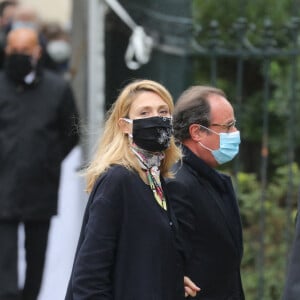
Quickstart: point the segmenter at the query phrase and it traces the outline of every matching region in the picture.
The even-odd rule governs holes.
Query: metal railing
[[[298,59],[300,54],[299,42],[300,24],[300,19],[293,17],[279,32],[274,30],[272,22],[268,19],[263,22],[263,29],[254,31],[255,26],[249,24],[245,18],[239,18],[228,33],[223,34],[217,21],[211,21],[206,31],[203,31],[199,25],[196,31],[196,35],[191,44],[192,52],[196,59],[202,59],[209,60],[210,68],[210,83],[216,87],[218,84],[218,61],[223,58],[230,57],[232,61],[235,61],[236,69],[236,85],[235,105],[237,118],[238,120],[242,110],[242,104],[244,85],[243,77],[245,70],[245,61],[251,61],[252,59],[259,62],[262,71],[263,85],[262,118],[261,157],[260,180],[261,186],[260,211],[259,224],[260,222],[258,264],[258,284],[257,299],[261,300],[264,299],[265,280],[265,248],[266,216],[265,203],[267,196],[269,153],[269,139],[270,135],[269,116],[269,102],[272,92],[270,74],[270,70],[272,61],[280,59],[285,59],[290,66],[290,88],[291,94],[287,103],[289,110],[288,114],[287,129],[287,147],[288,183],[286,199],[286,228],[285,241],[288,246],[291,244],[293,227],[292,213],[293,199],[292,191],[294,190],[293,175],[293,170],[292,166],[295,160],[295,136],[296,104],[298,99],[297,88]],[[250,35],[254,36],[255,32],[255,43],[249,39]]]

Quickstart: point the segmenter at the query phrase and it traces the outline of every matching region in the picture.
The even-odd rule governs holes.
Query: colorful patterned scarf
[[[140,148],[135,145],[132,145],[131,149],[137,157],[141,166],[146,172],[148,182],[153,193],[154,197],[159,205],[165,210],[167,210],[166,200],[162,188],[160,178],[160,169],[159,169],[162,159],[164,159],[164,153],[162,152],[156,153],[150,152]]]

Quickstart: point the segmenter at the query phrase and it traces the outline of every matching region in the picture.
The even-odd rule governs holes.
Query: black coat
[[[150,187],[141,180],[137,173],[128,170],[121,166],[113,166],[104,174],[100,178],[96,184],[90,196],[85,213],[72,273],[65,300],[175,300],[184,299],[183,281],[182,258],[176,248],[175,228],[176,223],[170,210],[166,211],[159,206],[154,197]]]
[[[57,212],[57,201],[60,172],[60,165],[62,161],[78,141],[78,133],[73,127],[78,117],[73,95],[69,85],[60,76],[44,71],[36,83],[26,87],[19,85],[7,78],[6,73],[0,73],[0,206],[0,219],[14,219],[18,220],[39,219],[48,219]]]
[[[182,237],[185,247],[184,247],[187,259],[185,273],[202,289],[194,299],[225,300],[240,300],[244,298],[241,282],[240,271],[240,265],[243,251],[242,242],[242,232],[239,211],[231,181],[229,177],[219,173],[210,167],[188,149],[189,148],[183,147],[184,154],[183,161],[176,164],[174,168],[176,178],[167,183],[170,200],[177,218]]]

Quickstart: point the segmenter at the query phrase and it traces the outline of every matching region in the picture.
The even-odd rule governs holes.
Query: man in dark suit
[[[177,163],[174,167],[175,178],[168,182],[170,200],[174,207],[181,231],[182,244],[186,254],[186,273],[201,289],[195,299],[220,300],[243,300],[244,296],[240,273],[240,265],[243,251],[242,240],[242,230],[238,206],[230,177],[215,170],[218,165],[230,161],[238,153],[240,140],[239,132],[236,128],[233,108],[222,91],[213,87],[201,86],[194,86],[185,91],[176,103],[173,117],[174,135],[183,148],[183,160]]]
[[[299,218],[300,200],[299,198],[298,205],[298,210],[296,227],[296,231],[292,247],[291,253],[288,270],[285,287],[282,300],[299,300],[300,298],[300,220]]]
[[[4,71],[0,73],[0,199],[0,300],[37,300],[41,284],[51,218],[57,213],[57,205],[61,163],[78,141],[78,134],[76,128],[78,116],[72,91],[68,83],[59,76],[42,69],[40,64],[41,50],[38,39],[38,34],[33,29],[21,28],[10,31],[7,38]],[[18,279],[18,227],[20,223],[24,224],[26,259],[26,271],[24,285],[19,292]]]

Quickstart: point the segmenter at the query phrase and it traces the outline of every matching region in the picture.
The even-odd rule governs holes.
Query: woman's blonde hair
[[[100,140],[94,157],[84,172],[87,182],[87,191],[90,192],[93,187],[95,182],[100,175],[108,169],[111,165],[116,164],[121,165],[129,169],[137,171],[141,177],[142,170],[136,158],[130,148],[129,140],[127,134],[123,133],[119,126],[119,119],[122,118],[129,117],[129,113],[132,103],[141,92],[150,91],[160,96],[170,109],[170,113],[173,113],[174,107],[172,98],[169,92],[160,84],[154,81],[148,80],[138,80],[126,85],[108,112],[103,133]],[[169,171],[171,166],[181,157],[181,153],[178,147],[175,144],[174,139],[172,136],[170,147],[164,151],[165,155],[160,168],[162,177],[171,177],[172,175]]]

